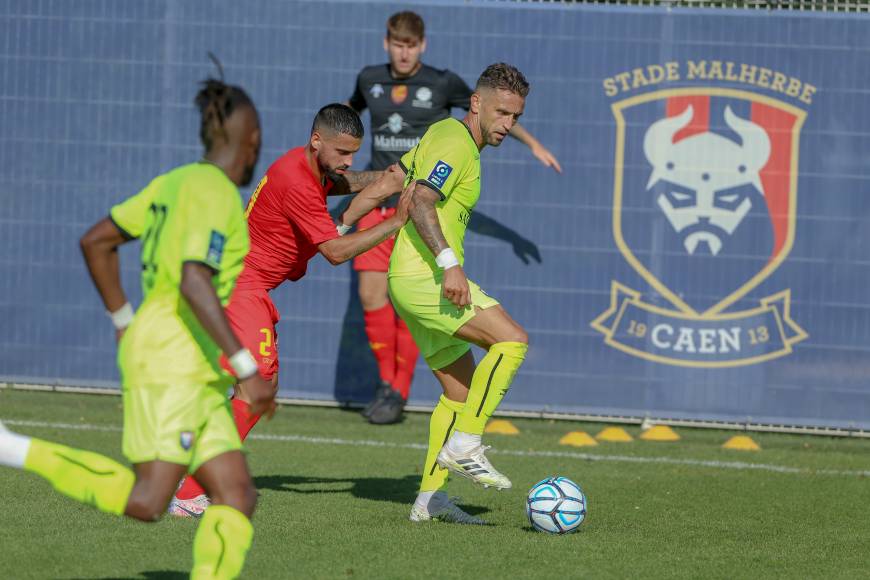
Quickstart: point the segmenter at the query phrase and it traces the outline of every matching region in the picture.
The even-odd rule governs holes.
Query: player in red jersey
[[[245,213],[248,223],[250,247],[226,312],[235,333],[257,360],[261,375],[277,387],[278,359],[276,324],[281,318],[268,293],[287,280],[296,281],[304,276],[309,260],[319,252],[333,265],[341,264],[394,235],[407,220],[409,197],[402,196],[395,215],[374,227],[346,235],[338,229],[327,211],[326,197],[360,191],[342,216],[342,224],[351,225],[395,192],[401,190],[404,173],[396,167],[376,172],[348,172],[355,152],[360,148],[364,130],[358,115],[348,106],[335,103],[322,108],[316,115],[308,144],[289,151],[272,164],[253,193]],[[193,477],[188,477],[176,493],[169,510],[171,514],[184,517],[200,515],[208,505],[208,497]],[[245,380],[236,385],[232,406],[233,414],[241,439],[245,438],[261,416],[252,413]]]

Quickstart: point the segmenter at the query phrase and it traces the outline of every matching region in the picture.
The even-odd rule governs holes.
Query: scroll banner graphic
[[[758,307],[743,311],[711,316],[694,316],[678,311],[665,309],[645,302],[641,299],[641,293],[612,280],[610,307],[592,322],[592,327],[605,335],[606,344],[634,356],[661,363],[691,367],[729,367],[753,364],[790,354],[794,344],[808,337],[807,333],[790,318],[790,290],[784,290],[761,300]]]

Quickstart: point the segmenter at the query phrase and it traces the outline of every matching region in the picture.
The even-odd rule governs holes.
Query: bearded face
[[[725,123],[741,138],[741,145],[723,136],[710,132],[694,135],[673,143],[674,136],[691,122],[694,113],[691,105],[680,115],[660,120],[649,127],[644,139],[644,153],[652,168],[646,189],[654,195],[655,203],[662,211],[689,255],[701,252],[716,256],[756,203],[763,203],[764,190],[758,173],[767,163],[770,153],[770,139],[761,127],[734,114],[727,106],[724,115]]]

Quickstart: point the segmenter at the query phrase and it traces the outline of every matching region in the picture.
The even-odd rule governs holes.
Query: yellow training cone
[[[519,431],[509,420],[495,419],[488,423],[485,429],[485,433],[492,433],[508,435],[515,435],[519,434]]]
[[[755,451],[759,451],[761,448],[753,439],[748,436],[742,435],[738,435],[732,437],[722,445],[723,448],[732,450]]]
[[[647,441],[664,441],[668,442],[680,440],[680,436],[670,427],[666,425],[654,425],[645,431],[640,435],[640,439]]]
[[[559,441],[560,444],[578,447],[591,446],[595,446],[599,443],[584,431],[572,431],[562,437]]]
[[[596,437],[599,441],[614,442],[630,442],[634,440],[622,427],[607,427],[597,434]]]

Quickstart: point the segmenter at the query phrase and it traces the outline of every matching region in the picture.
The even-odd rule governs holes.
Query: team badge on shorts
[[[453,169],[450,165],[443,161],[439,160],[427,178],[428,181],[439,188],[443,187],[453,170]]]
[[[590,323],[605,336],[605,343],[632,356],[664,364],[691,367],[732,367],[754,364],[791,354],[793,345],[809,336],[791,317],[791,289],[785,288],[751,300],[748,295],[772,275],[788,256],[795,240],[799,139],[807,112],[789,103],[750,91],[722,87],[700,86],[659,90],[626,98],[611,104],[617,129],[613,202],[613,233],[619,252],[649,288],[633,290],[623,282],[612,280],[609,308]]]
[[[182,431],[180,434],[179,441],[180,445],[185,451],[189,451],[193,444],[194,436],[193,432],[189,431]]]

